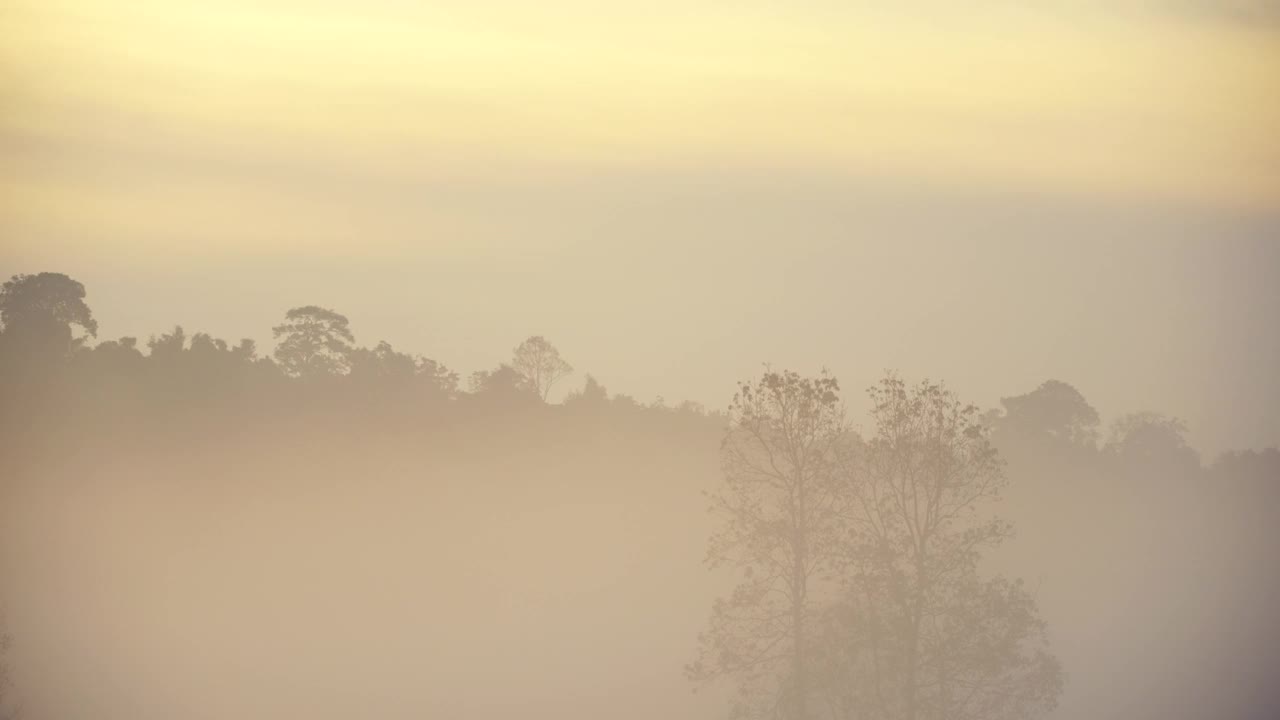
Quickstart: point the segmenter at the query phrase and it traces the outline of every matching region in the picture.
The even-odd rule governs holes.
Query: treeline
[[[68,421],[68,414],[98,422],[103,412],[110,417],[169,417],[192,413],[220,417],[225,413],[259,416],[304,412],[399,418],[489,417],[544,409],[553,389],[564,387],[574,369],[551,343],[541,336],[530,337],[513,350],[511,361],[464,376],[435,359],[401,351],[384,341],[369,347],[358,345],[346,317],[330,309],[308,306],[291,309],[273,330],[276,348],[265,353],[250,338],[234,342],[177,327],[142,340],[132,337],[102,340],[83,285],[62,273],[12,276],[0,289],[0,395],[9,410],[3,417],[11,432],[37,421],[44,411]],[[1003,399],[1001,409],[987,411],[980,420],[994,432],[993,442],[1012,463],[1033,458],[1037,466],[1097,472],[1187,477],[1207,474],[1236,477],[1277,477],[1280,455],[1275,449],[1232,451],[1205,462],[1186,441],[1187,426],[1176,418],[1148,411],[1126,415],[1104,427],[1097,413],[1071,384],[1050,380],[1027,394]],[[611,394],[588,374],[581,386],[565,394],[562,405],[569,410],[702,418],[721,426],[724,416],[689,401],[672,407],[660,401],[644,404],[625,394]]]
[[[1028,393],[1002,399],[1002,409],[986,411],[982,422],[993,430],[993,441],[1009,464],[1026,478],[1060,479],[1069,475],[1097,478],[1151,479],[1163,482],[1207,478],[1280,481],[1280,450],[1272,448],[1225,451],[1207,463],[1187,440],[1188,426],[1181,419],[1158,412],[1144,411],[1125,414],[1104,426],[1098,413],[1071,384],[1051,379]]]
[[[564,387],[574,370],[549,340],[533,335],[514,348],[510,361],[463,376],[432,358],[400,351],[384,341],[370,347],[358,345],[347,318],[334,310],[313,306],[293,308],[272,331],[277,345],[267,354],[251,338],[234,342],[178,326],[142,341],[134,337],[98,340],[98,328],[82,284],[59,272],[14,276],[0,288],[0,393],[7,408],[4,419],[10,433],[30,433],[48,416],[58,425],[77,420],[100,424],[111,419],[154,419],[164,423],[184,418],[209,421],[236,416],[251,420],[302,413],[372,422],[403,423],[413,418],[426,423],[549,412],[551,392]],[[625,394],[611,394],[589,374],[581,385],[566,394],[555,412],[602,413],[716,423],[718,415],[688,401],[672,408],[660,401],[644,404]]]

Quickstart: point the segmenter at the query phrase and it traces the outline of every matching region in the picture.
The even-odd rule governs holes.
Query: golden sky
[[[305,173],[324,171],[379,178],[466,178],[717,162],[791,166],[905,179],[1168,199],[1217,205],[1277,207],[1280,191],[1280,43],[1268,16],[1195,9],[1194,3],[1045,3],[1057,9],[1020,10],[999,2],[968,3],[963,9],[925,0],[877,9],[866,3],[677,2],[621,3],[488,1],[466,3],[132,0],[12,0],[3,6],[2,148],[12,169],[4,179],[4,214],[35,222],[109,224],[140,236],[232,203],[306,233],[299,213],[316,200],[286,181],[247,190],[235,175],[255,163]],[[180,183],[169,182],[164,168],[129,169],[182,162]],[[104,164],[134,182],[104,178]]]

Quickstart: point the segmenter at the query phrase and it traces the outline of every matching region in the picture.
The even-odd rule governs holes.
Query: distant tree
[[[0,339],[6,350],[37,361],[66,357],[83,344],[85,336],[96,337],[98,326],[84,300],[86,293],[83,285],[63,274],[46,272],[33,275],[17,274],[0,286]],[[83,335],[77,336],[73,328],[79,328]]]
[[[354,338],[348,326],[348,318],[331,310],[315,306],[292,308],[286,314],[285,322],[273,328],[273,336],[279,341],[273,356],[281,368],[287,375],[300,378],[319,378],[345,374],[349,370]]]
[[[1209,468],[1214,479],[1231,480],[1241,480],[1272,483],[1276,491],[1280,491],[1280,449],[1272,447],[1261,450],[1230,451],[1222,453]]]
[[[826,603],[820,584],[835,567],[840,503],[838,459],[848,435],[836,379],[824,373],[814,378],[769,370],[755,383],[741,383],[730,409],[730,426],[721,451],[724,484],[712,497],[712,509],[724,522],[710,542],[706,560],[713,567],[727,565],[741,570],[741,582],[729,596],[714,603],[709,629],[700,636],[699,658],[687,668],[687,676],[700,684],[725,676],[737,680],[739,691],[733,710],[735,717],[809,719],[814,670],[811,656],[821,631],[819,621]]]
[[[348,354],[351,380],[379,383],[386,385],[406,385],[411,383],[417,371],[417,359],[411,355],[398,352],[386,341],[381,341],[374,349],[355,348]]]
[[[175,326],[172,331],[150,338],[148,342],[149,353],[146,359],[148,384],[159,398],[171,400],[202,396],[206,399],[227,399],[227,393],[236,388],[247,391],[259,385],[255,381],[277,376],[276,369],[269,359],[258,358],[254,341],[246,338],[234,347],[224,340],[202,332],[189,336],[181,326]],[[120,355],[116,348],[99,347],[86,358],[92,363],[100,365],[108,361],[108,352]]]
[[[213,356],[229,353],[231,349],[227,342],[222,339],[213,337],[207,333],[197,333],[191,337],[190,351],[194,354]]]
[[[1114,458],[1128,471],[1139,473],[1145,476],[1149,473],[1181,476],[1194,474],[1200,470],[1200,459],[1198,453],[1187,444],[1185,437],[1187,427],[1184,421],[1155,412],[1141,412],[1124,415],[1112,424],[1106,450]]]
[[[457,372],[451,370],[445,365],[430,358],[420,357],[417,361],[417,377],[423,380],[427,386],[437,392],[445,399],[454,398],[459,392],[459,376]]]
[[[981,510],[998,497],[1005,484],[1002,463],[987,436],[976,407],[962,403],[944,386],[927,382],[911,387],[891,374],[870,390],[875,431],[850,471],[851,502],[847,546],[850,571],[840,649],[832,652],[846,679],[832,683],[843,695],[843,706],[861,708],[862,717],[907,720],[955,718],[993,720],[1029,718],[1054,706],[1063,683],[1057,661],[1047,651],[1043,624],[1030,597],[1019,583],[978,578],[979,557],[1008,537],[1012,527]]]
[[[175,327],[171,332],[163,334],[158,337],[153,336],[148,340],[149,356],[155,362],[178,362],[186,349],[187,339],[184,329],[180,325]]]
[[[1098,438],[1099,414],[1072,385],[1056,380],[1048,380],[1031,392],[1018,396],[1002,398],[1004,413],[997,422],[1000,434],[1012,437],[1013,441],[1033,445],[1037,450],[1051,444],[1070,447],[1094,449]]]
[[[368,388],[377,388],[394,391],[416,390],[438,398],[452,398],[457,392],[458,375],[434,360],[396,351],[387,341],[381,341],[374,349],[355,348],[350,355],[350,379]]]
[[[689,415],[703,416],[707,415],[707,408],[700,402],[686,400],[677,405],[675,409],[678,413]]]
[[[554,384],[573,372],[572,366],[561,358],[559,350],[541,336],[531,336],[514,349],[511,366],[526,378],[539,397],[546,401]]]
[[[505,363],[491,371],[476,371],[469,378],[470,395],[473,401],[487,406],[513,408],[539,404],[540,399],[533,386],[526,376]]]
[[[140,374],[145,356],[137,348],[137,339],[133,337],[122,337],[117,340],[99,342],[91,348],[82,348],[77,354],[77,362],[83,366],[89,366],[106,374],[115,376]]]
[[[581,390],[572,392],[566,397],[564,403],[566,407],[593,408],[598,408],[606,406],[609,400],[608,393],[605,387],[598,382],[592,375],[588,374],[585,379],[584,385]]]
[[[626,394],[618,393],[611,398],[611,405],[616,408],[626,411],[633,411],[641,409],[643,406],[630,395]]]

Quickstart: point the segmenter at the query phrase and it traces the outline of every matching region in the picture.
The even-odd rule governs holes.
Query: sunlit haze
[[[28,720],[246,720],[309,717],[678,720],[725,717],[735,687],[753,702],[744,717],[901,720],[1128,719],[1259,718],[1280,637],[1280,579],[1275,566],[1280,399],[1280,4],[1270,0],[844,1],[330,0],[6,0],[0,3],[0,282],[0,403],[0,635],[13,635],[11,676],[0,654],[0,720],[16,696]],[[741,669],[686,673],[714,602],[738,575],[701,564],[720,522],[702,492],[734,486],[733,441],[753,429],[734,397],[741,382],[769,384],[767,369],[838,379],[842,415],[827,407],[840,521],[830,567],[855,589],[887,576],[857,565],[859,521],[846,511],[878,491],[887,451],[871,440],[892,423],[865,389],[897,379],[938,382],[975,410],[957,437],[988,433],[1007,466],[1006,508],[1019,530],[979,567],[1028,579],[1052,648],[1024,705],[960,711],[914,687],[921,622],[917,615],[898,699],[876,706],[834,649],[764,680]],[[1073,417],[1069,452],[1037,443],[1066,429],[1025,429],[1055,413]],[[815,665],[844,679],[793,693]],[[301,336],[322,324],[333,334],[312,356]],[[855,622],[831,647],[868,643]],[[224,360],[168,360],[205,349]],[[832,599],[822,623],[852,607]]]

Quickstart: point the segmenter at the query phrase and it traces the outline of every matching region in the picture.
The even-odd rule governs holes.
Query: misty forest
[[[338,308],[303,306],[281,311],[273,349],[173,326],[142,340],[99,329],[85,285],[62,273],[15,274],[0,290],[0,637],[0,717],[30,720],[89,718],[512,718],[902,720],[1267,717],[1280,675],[1279,450],[1243,448],[1204,458],[1188,444],[1183,420],[1143,408],[1105,419],[1068,377],[1010,389],[997,408],[979,407],[949,388],[943,363],[929,379],[887,371],[871,388],[850,388],[824,369],[762,366],[717,408],[637,399],[610,391],[542,335],[517,339],[508,362],[463,374],[432,358],[363,338]]]

